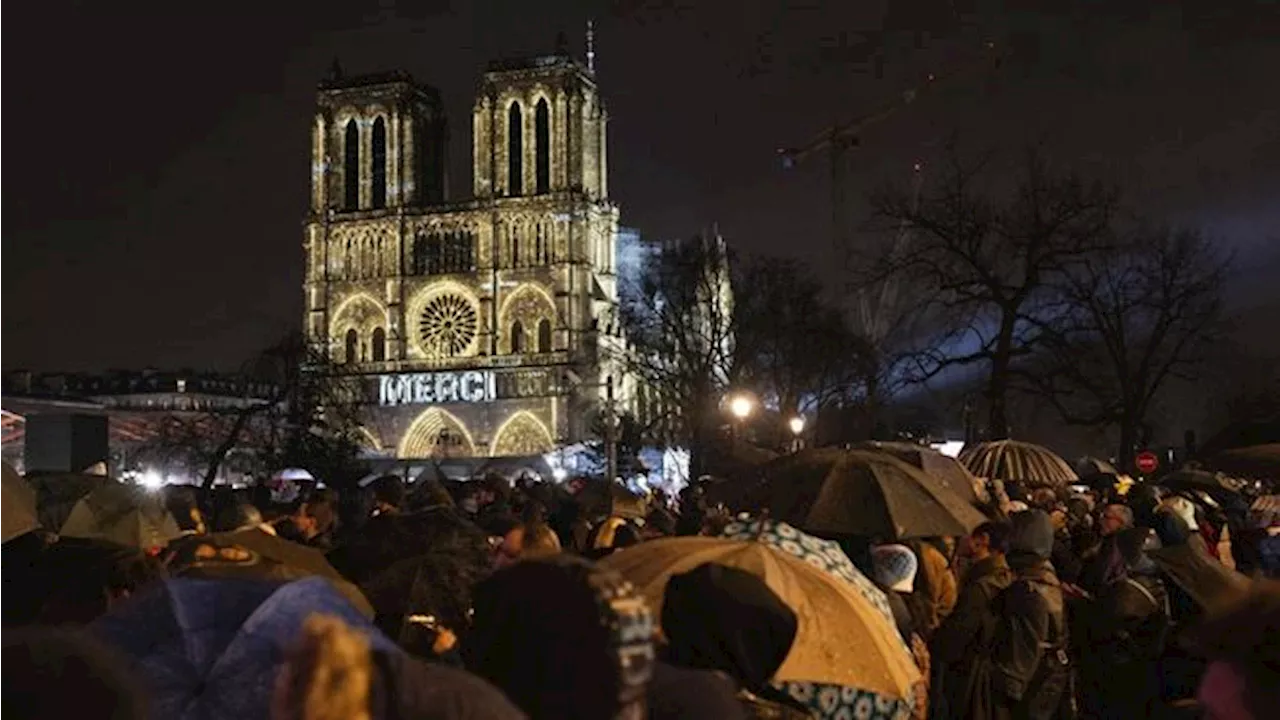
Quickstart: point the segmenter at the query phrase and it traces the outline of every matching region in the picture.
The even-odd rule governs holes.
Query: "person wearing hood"
[[[790,652],[798,630],[797,615],[759,578],[744,570],[707,562],[685,573],[671,576],[665,591],[661,617],[663,630],[668,640],[665,659],[678,667],[716,671],[728,676],[738,686],[738,697],[748,718],[802,719],[812,717],[811,712],[798,702],[770,685],[770,681]]]
[[[1156,567],[1145,551],[1158,547],[1158,540],[1149,528],[1136,527],[1122,530],[1114,534],[1119,566],[1107,573],[1109,582],[1098,591],[1095,602],[1088,609],[1079,625],[1084,630],[1079,646],[1087,650],[1090,661],[1081,668],[1081,696],[1089,716],[1104,719],[1113,718],[1150,717],[1160,699],[1160,683],[1157,663],[1164,653],[1170,623],[1169,599]]]
[[[1055,532],[1048,514],[1040,510],[1029,510],[1011,515],[1010,550],[1007,559],[1014,576],[1012,583],[995,601],[1000,618],[993,644],[992,682],[996,716],[1013,720],[1045,720],[1074,715],[1074,697],[1067,651],[1069,639],[1062,586],[1049,559],[1054,546]]]
[[[943,623],[933,637],[931,646],[932,660],[938,666],[941,690],[951,717],[982,719],[992,717],[994,710],[991,706],[990,675],[992,644],[998,619],[994,606],[995,600],[1012,581],[1013,576],[1007,562],[1011,529],[1008,523],[990,522],[980,525],[961,545],[961,552],[970,562],[969,570],[964,576],[954,611]]]

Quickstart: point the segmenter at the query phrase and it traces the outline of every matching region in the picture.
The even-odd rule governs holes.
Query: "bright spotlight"
[[[568,473],[564,468],[560,467],[556,467],[552,469],[552,473],[553,479],[557,482],[561,482],[565,480],[568,475]]]
[[[145,488],[154,490],[160,488],[165,484],[163,476],[154,470],[150,470],[142,473],[138,479],[139,484]]]

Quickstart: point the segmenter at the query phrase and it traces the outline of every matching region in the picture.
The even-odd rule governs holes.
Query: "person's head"
[[[986,522],[976,528],[967,539],[965,550],[966,555],[976,561],[993,556],[1004,556],[1008,552],[1011,527],[1008,523],[1000,522]]]
[[[1132,511],[1129,507],[1119,504],[1111,504],[1104,507],[1099,522],[1099,531],[1105,537],[1134,526],[1134,516]]]
[[[918,560],[914,552],[904,545],[891,544],[873,547],[871,552],[874,575],[877,582],[884,587],[897,592],[910,593],[914,591],[914,581],[918,568]]]
[[[1197,631],[1195,644],[1209,662],[1196,695],[1209,716],[1217,720],[1258,720],[1271,715],[1280,705],[1280,610],[1280,584],[1273,581],[1259,581],[1245,598],[1237,604],[1209,618]]]
[[[173,516],[180,530],[190,533],[203,534],[208,531],[204,516],[199,507],[194,490],[189,487],[170,485],[164,488],[163,495],[166,508]]]
[[[723,672],[753,692],[764,688],[784,662],[791,649],[798,631],[797,615],[758,577],[744,570],[707,562],[685,573],[672,575],[665,590],[661,612],[663,631],[668,640],[667,659],[678,666]]]
[[[333,492],[326,489],[316,491],[308,500],[300,504],[292,518],[293,525],[304,539],[309,540],[330,531],[335,527],[338,515],[337,498]]]
[[[68,628],[31,627],[5,630],[3,639],[4,693],[3,705],[6,717],[21,718],[80,718],[84,720],[142,720],[147,717],[145,696],[139,683],[126,669],[127,663],[110,649],[86,633]]]
[[[404,505],[406,493],[404,482],[396,475],[385,475],[375,479],[371,485],[373,504],[373,515],[398,513]]]
[[[468,669],[495,684],[531,717],[576,719],[644,717],[643,701],[654,660],[652,617],[643,599],[618,574],[581,559],[561,555],[551,558],[521,562],[496,572],[475,587],[472,627],[461,646]]]
[[[1046,560],[1050,557],[1055,539],[1055,533],[1049,515],[1041,510],[1033,509],[1015,513],[1010,517],[1011,527],[1009,556],[1010,562]]]

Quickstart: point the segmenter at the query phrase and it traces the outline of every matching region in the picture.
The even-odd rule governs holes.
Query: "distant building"
[[[105,416],[107,420],[109,457],[101,459],[116,462],[158,436],[160,424],[173,417],[226,414],[254,405],[272,401],[279,394],[274,386],[233,376],[208,373],[144,371],[113,371],[99,374],[15,371],[4,375],[1,403],[3,407],[3,458],[18,469],[24,468],[27,422],[32,415],[63,416]]]
[[[627,402],[627,387],[614,360],[623,344],[617,318],[618,208],[608,196],[606,138],[608,119],[593,70],[566,53],[492,63],[483,75],[472,112],[473,158],[472,200],[450,201],[445,173],[446,122],[438,91],[399,73],[344,78],[338,71],[320,86],[312,129],[312,193],[306,229],[305,327],[310,340],[347,374],[363,381],[365,428],[372,454],[399,459],[535,456],[588,438],[610,383],[620,404]]]

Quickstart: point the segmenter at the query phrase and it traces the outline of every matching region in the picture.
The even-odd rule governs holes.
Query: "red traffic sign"
[[[1137,470],[1143,474],[1150,474],[1154,472],[1159,468],[1160,462],[1158,455],[1150,451],[1142,451],[1137,454],[1135,458],[1135,466]]]

